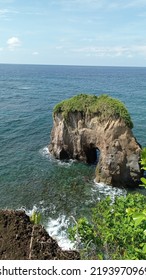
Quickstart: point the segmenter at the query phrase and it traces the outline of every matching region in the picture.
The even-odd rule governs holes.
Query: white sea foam
[[[47,146],[45,146],[45,147],[40,149],[39,152],[42,156],[51,160],[52,159],[53,159],[52,155],[51,155]]]
[[[68,236],[67,235],[67,229],[69,224],[69,220],[67,219],[66,219],[65,215],[60,215],[57,219],[49,218],[47,223],[45,223],[45,228],[48,233],[52,238],[56,240],[59,246],[64,250],[69,250],[74,248],[75,244],[69,240]],[[26,209],[22,207],[21,210],[24,210],[26,214],[30,217],[31,217],[34,212],[40,212],[40,209],[35,204],[31,210],[26,210]],[[41,207],[41,212],[43,213],[46,209]],[[44,201],[40,201],[40,205],[42,205]]]
[[[48,147],[47,146],[39,150],[39,153],[44,157],[50,159],[48,160],[53,160],[55,162],[59,165],[65,167],[69,167],[73,164],[72,163],[76,161],[77,160],[70,159],[66,161],[62,161],[54,158],[49,151]]]
[[[120,196],[121,195],[126,196],[127,192],[124,188],[113,187],[109,185],[107,185],[103,183],[96,183],[95,179],[94,181],[94,185],[92,189],[93,192],[97,191],[102,194],[106,196],[108,196],[108,194],[111,198],[111,199],[113,203],[116,196]]]
[[[62,215],[57,218],[58,219],[49,219],[48,224],[46,229],[50,236],[55,239],[57,240],[58,244],[62,249],[66,250],[73,249],[74,245],[74,243],[70,241],[68,237],[66,232],[67,230],[69,221],[68,221],[64,215]]]
[[[75,160],[71,159],[67,160],[69,161],[62,161],[58,160],[58,163],[60,166],[67,167],[71,166],[74,161],[75,163]]]

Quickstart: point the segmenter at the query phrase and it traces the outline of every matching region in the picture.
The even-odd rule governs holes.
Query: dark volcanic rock
[[[22,211],[4,210],[0,210],[0,260],[26,260],[30,259],[37,260],[66,260],[79,259],[79,253],[76,251],[64,251],[60,248],[55,240],[49,236],[45,229],[40,225],[33,225],[30,221],[28,216]],[[32,239],[31,254],[30,253],[30,245]]]

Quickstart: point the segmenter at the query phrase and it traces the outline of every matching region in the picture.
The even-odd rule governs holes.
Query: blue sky
[[[146,0],[38,0],[0,0],[0,63],[17,63],[40,64],[75,65],[119,66],[146,66]]]

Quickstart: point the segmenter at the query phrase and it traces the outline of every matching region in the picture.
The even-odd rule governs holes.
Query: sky
[[[146,66],[146,0],[0,0],[0,63],[37,64],[62,65],[113,66]]]

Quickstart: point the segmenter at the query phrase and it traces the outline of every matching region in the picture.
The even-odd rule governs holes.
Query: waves
[[[134,125],[134,130],[140,144],[146,145],[145,130],[146,116],[145,111],[146,97],[145,93],[146,83],[146,69],[138,69],[134,72],[133,68],[80,67],[54,66],[0,65],[0,83],[1,87],[0,96],[0,153],[1,157],[0,168],[0,202],[1,208],[9,208],[18,209],[23,205],[25,209],[33,209],[34,206],[42,212],[44,226],[53,236],[57,236],[60,241],[64,240],[62,246],[68,246],[67,235],[67,227],[70,222],[70,217],[73,216],[77,219],[82,216],[89,217],[91,209],[102,199],[110,194],[112,202],[117,195],[126,195],[126,190],[114,188],[110,186],[95,183],[95,167],[91,166],[71,160],[67,161],[62,161],[54,159],[50,154],[48,150],[48,146],[52,127],[52,111],[54,106],[59,102],[74,95],[82,92],[94,94],[98,95],[102,93],[108,94],[123,101],[131,114]]]
[[[54,169],[56,165],[56,183],[54,180],[54,188],[49,187],[48,191],[52,198],[47,206],[46,201],[47,197],[32,208],[41,212],[44,219],[44,225],[46,229],[50,236],[57,240],[60,247],[64,249],[70,249],[75,248],[76,244],[69,240],[67,230],[70,225],[75,223],[72,218],[73,216],[76,221],[80,216],[89,215],[90,209],[96,205],[102,199],[107,196],[111,196],[111,200],[113,203],[116,196],[124,195],[125,196],[128,192],[123,188],[119,189],[119,188],[112,187],[101,183],[96,183],[94,179],[92,180],[88,180],[87,173],[86,171],[86,176],[80,173],[79,181],[73,177],[78,175],[74,171],[72,176],[72,169],[78,166],[78,172],[81,167],[79,163],[75,161],[63,162],[59,160],[54,159],[49,152],[48,147],[46,146],[40,149],[39,152],[40,156],[48,161],[51,165],[55,166],[52,168]],[[64,182],[62,179],[64,177],[64,180],[69,181],[65,188],[59,183],[57,171],[62,176],[61,180]],[[82,167],[86,168],[86,170],[91,168],[86,165],[82,164]],[[82,194],[81,190],[84,184],[84,189]],[[65,168],[68,171],[64,176]],[[78,197],[74,198],[78,193]],[[75,190],[76,194],[74,192],[74,186]],[[29,213],[33,213],[30,210]]]
[[[94,185],[92,189],[93,193],[98,191],[99,193],[99,200],[102,199],[102,195],[104,195],[104,197],[109,196],[110,196],[112,202],[114,202],[116,196],[126,196],[127,192],[127,190],[123,187],[124,188],[119,188],[113,187],[109,185],[107,185],[103,183],[96,183],[94,179]]]
[[[69,238],[68,237],[67,230],[70,223],[69,224],[69,219],[64,215],[59,215],[57,219],[49,217],[45,220],[44,225],[46,230],[51,237],[56,240],[58,244],[62,249],[67,250],[75,248],[75,243],[71,242]],[[40,202],[41,208],[34,205],[32,209],[30,210],[28,210],[22,207],[21,208],[20,210],[23,210],[30,218],[34,212],[42,214],[41,215],[41,217],[43,217],[43,213],[48,209],[43,208],[43,201]],[[42,224],[42,221],[41,222]]]
[[[52,205],[52,207],[44,207],[44,201],[40,201],[37,207],[35,204],[31,210],[22,209],[30,216],[32,215],[33,211],[41,213],[42,217],[46,216],[45,217],[44,221],[40,221],[44,224],[44,226],[49,235],[57,241],[59,246],[63,249],[66,250],[71,249],[75,249],[76,247],[76,242],[73,242],[69,239],[68,234],[68,227],[72,225],[75,225],[77,217],[76,216],[74,217],[70,212],[70,215],[62,214],[58,214],[58,210],[57,212],[55,208],[55,205]],[[85,207],[90,207],[90,203],[92,204],[95,199],[96,203],[100,201],[103,197],[110,196],[111,200],[111,202],[114,202],[116,196],[126,196],[127,192],[124,188],[122,189],[116,188],[100,183],[93,182],[93,185],[91,189],[91,201],[88,199],[85,203]],[[50,216],[47,214],[50,213]],[[50,212],[51,209],[51,214]]]
[[[53,159],[51,156],[51,155],[47,146],[44,147],[39,150],[39,153],[44,157],[51,160]]]
[[[61,215],[56,219],[49,219],[48,222],[46,229],[49,234],[52,238],[56,239],[60,247],[65,250],[73,249],[75,247],[75,243],[71,242],[68,237],[67,232],[67,231],[69,224],[69,219],[66,219],[66,216],[62,215]]]
[[[45,147],[39,150],[39,152],[42,156],[55,163],[59,165],[59,166],[66,167],[70,167],[74,162],[75,164],[76,160],[70,159],[65,161],[59,160],[54,158],[49,151],[48,147],[46,145]]]

